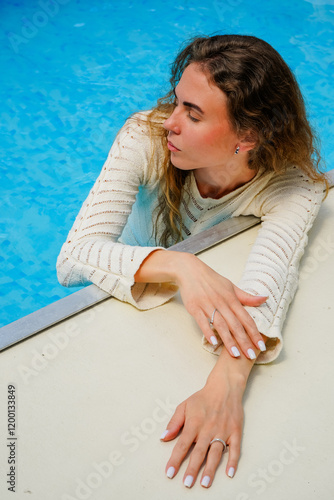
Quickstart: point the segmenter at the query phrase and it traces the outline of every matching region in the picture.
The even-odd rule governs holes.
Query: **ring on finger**
[[[209,446],[211,447],[211,445],[215,442],[219,442],[223,445],[223,449],[222,453],[224,453],[227,447],[227,445],[225,441],[219,438],[215,438],[210,442]]]
[[[211,328],[213,325],[215,313],[216,313],[217,309],[215,308],[212,314],[211,319],[210,321],[209,319],[209,324]]]

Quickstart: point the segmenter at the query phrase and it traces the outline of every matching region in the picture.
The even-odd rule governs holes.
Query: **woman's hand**
[[[204,388],[194,394],[178,406],[165,431],[160,438],[165,441],[171,440],[181,433],[166,467],[166,474],[170,479],[176,475],[183,461],[191,449],[190,459],[183,478],[183,483],[190,488],[195,482],[201,467],[206,458],[204,469],[201,475],[201,485],[207,488],[211,485],[222,456],[223,446],[221,442],[215,442],[210,446],[212,440],[218,438],[226,442],[228,446],[228,457],[225,470],[227,475],[232,478],[236,472],[240,455],[243,421],[243,414],[242,399],[250,372],[254,364],[254,360],[250,360],[243,355],[238,359],[232,358],[224,347],[216,363],[210,374]],[[263,342],[267,340],[266,336],[262,336]],[[256,356],[261,352],[256,348]]]
[[[253,296],[241,290],[230,281],[216,272],[192,254],[174,251],[156,250],[145,259],[135,276],[135,282],[165,282],[172,281],[178,284],[182,300],[188,312],[193,316],[209,343],[215,346],[218,342],[213,330],[217,332],[231,356],[236,357],[240,356],[240,349],[250,360],[255,358],[254,348],[265,350],[265,345],[254,321],[243,306],[257,307],[266,301],[267,297]],[[211,329],[210,322],[213,315],[213,324]]]
[[[193,316],[209,343],[216,345],[218,341],[209,323],[213,316],[213,327],[221,338],[225,346],[232,356],[236,357],[240,355],[238,346],[249,359],[255,359],[254,347],[264,351],[265,345],[254,321],[243,306],[258,306],[265,302],[268,297],[253,296],[241,290],[230,281],[216,272],[196,257],[190,254],[184,254],[182,265],[179,270],[176,282],[178,284],[183,302],[189,313]]]
[[[183,477],[184,486],[190,487],[194,484],[204,461],[206,461],[201,477],[201,485],[205,487],[211,486],[217,468],[222,457],[223,445],[219,442],[214,442],[210,447],[210,442],[217,437],[224,440],[228,446],[228,457],[226,465],[226,474],[232,478],[237,468],[240,452],[243,422],[243,415],[242,400],[245,384],[234,381],[225,376],[217,383],[208,381],[204,388],[194,394],[178,406],[167,427],[167,431],[161,436],[164,441],[169,441],[175,438],[182,428],[181,434],[174,448],[166,467],[166,474],[170,479],[176,475],[183,461],[194,443],[189,462]]]

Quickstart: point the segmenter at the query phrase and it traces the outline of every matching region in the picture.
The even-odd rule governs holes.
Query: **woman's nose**
[[[180,127],[179,122],[176,111],[176,107],[172,113],[163,124],[163,127],[170,132],[174,132],[175,134],[179,134],[180,132]]]

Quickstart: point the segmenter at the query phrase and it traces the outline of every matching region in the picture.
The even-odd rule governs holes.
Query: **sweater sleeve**
[[[77,286],[93,283],[114,297],[132,304],[140,309],[146,309],[160,305],[170,299],[176,293],[176,286],[168,283],[156,284],[134,283],[134,276],[144,259],[152,252],[161,247],[148,247],[124,245],[118,242],[119,238],[131,212],[140,185],[144,185],[152,181],[153,169],[149,165],[151,153],[151,141],[142,121],[134,117],[128,120],[117,136],[101,172],[83,205],[72,227],[57,259],[57,273],[59,282],[64,286]],[[160,158],[157,153],[157,163]]]
[[[311,180],[297,168],[291,168],[286,174],[273,176],[270,182],[255,198],[250,204],[244,215],[252,214],[261,217],[261,225],[255,242],[249,256],[240,282],[238,286],[247,292],[256,295],[268,296],[268,300],[259,307],[245,307],[254,320],[260,332],[270,338],[267,345],[267,351],[258,355],[257,364],[267,363],[274,360],[279,354],[282,348],[282,328],[288,309],[297,289],[299,264],[308,240],[307,234],[312,226],[324,197],[324,186]],[[204,346],[210,350],[209,345]],[[220,348],[214,352],[219,353]]]

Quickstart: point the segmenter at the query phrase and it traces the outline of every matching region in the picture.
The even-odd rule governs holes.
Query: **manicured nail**
[[[266,351],[266,347],[264,342],[262,340],[258,342],[258,346],[261,351]]]
[[[204,476],[201,482],[201,484],[202,486],[207,488],[209,486],[210,480],[210,476]]]
[[[213,346],[214,344],[214,346],[218,345],[218,342],[216,337],[215,336],[211,336],[210,339],[210,340]]]
[[[169,479],[170,477],[170,479],[174,477],[175,473],[175,468],[171,466],[172,467],[169,467],[166,474]]]
[[[247,352],[250,359],[256,359],[256,355],[254,351],[252,349],[248,349]]]
[[[231,349],[232,353],[234,357],[239,357],[240,355],[240,353],[236,346],[233,346]]]
[[[232,467],[230,467],[228,471],[228,475],[231,479],[233,477],[235,473],[235,469]]]
[[[166,437],[169,432],[169,430],[165,430],[160,437],[160,440],[162,440]]]
[[[192,477],[194,476],[189,475],[187,476],[186,477],[184,481],[184,485],[189,488],[192,486],[194,478]]]

